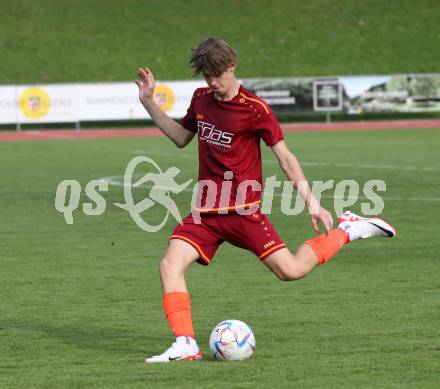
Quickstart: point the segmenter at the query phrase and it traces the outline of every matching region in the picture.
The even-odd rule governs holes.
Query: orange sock
[[[163,307],[166,317],[175,336],[188,336],[195,338],[192,322],[191,315],[190,297],[188,293],[184,292],[170,292],[163,295]]]
[[[306,241],[305,243],[309,245],[314,251],[318,258],[318,265],[326,262],[338,252],[345,244],[349,242],[349,237],[347,233],[341,229],[338,228],[333,230],[328,234],[322,234],[315,238]]]

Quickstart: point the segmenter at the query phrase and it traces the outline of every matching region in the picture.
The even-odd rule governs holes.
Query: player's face
[[[235,76],[234,71],[236,66],[234,64],[219,76],[215,77],[204,74],[205,79],[207,83],[210,88],[215,94],[222,95],[227,95],[230,90],[235,87]]]

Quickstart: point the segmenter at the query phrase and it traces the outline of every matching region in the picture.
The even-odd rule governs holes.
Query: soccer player
[[[311,191],[298,160],[288,148],[284,140],[282,131],[272,111],[265,102],[240,85],[235,75],[237,63],[236,53],[224,40],[216,38],[206,38],[192,52],[190,62],[194,75],[202,74],[209,86],[195,91],[186,115],[179,123],[172,119],[155,103],[153,96],[155,81],[152,72],[147,68],[139,68],[135,82],[139,89],[139,99],[160,130],[180,148],[186,147],[197,133],[199,153],[199,181],[210,180],[217,184],[214,196],[199,186],[198,202],[199,222],[194,218],[194,212],[186,217],[175,229],[170,237],[168,248],[160,263],[160,274],[163,291],[163,309],[176,339],[172,346],[159,355],[146,358],[147,363],[201,359],[201,353],[195,339],[191,315],[190,299],[184,276],[186,269],[195,261],[209,266],[219,245],[225,241],[251,251],[281,280],[288,281],[303,278],[317,266],[329,260],[347,243],[362,238],[395,236],[396,232],[391,225],[379,218],[362,218],[348,211],[341,216],[338,227],[332,230],[333,221],[330,212],[320,206]],[[262,178],[260,139],[273,151],[282,170],[305,201],[314,231],[320,233],[319,222],[324,226],[325,233],[305,241],[294,254],[290,252],[268,219],[259,209]],[[225,201],[221,189],[227,181],[230,195]],[[260,183],[255,187],[241,186],[244,181]]]

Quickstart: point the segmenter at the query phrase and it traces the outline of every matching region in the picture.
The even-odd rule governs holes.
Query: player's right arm
[[[134,80],[139,89],[139,100],[147,111],[154,122],[163,133],[176,144],[177,147],[182,148],[186,146],[192,140],[196,133],[185,128],[180,124],[171,118],[155,103],[154,98],[155,81],[152,72],[147,68],[139,68],[137,72],[139,79]]]

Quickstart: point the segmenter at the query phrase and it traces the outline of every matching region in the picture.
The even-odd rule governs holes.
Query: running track
[[[0,131],[0,141],[17,141],[40,140],[50,140],[57,139],[64,140],[81,139],[104,138],[156,137],[165,136],[156,128],[126,128],[122,129],[79,130],[70,129],[66,130]],[[434,128],[440,128],[440,119],[426,119],[422,120],[406,120],[351,122],[331,123],[300,123],[282,124],[282,127],[285,132],[320,132],[343,131],[385,130],[396,129],[411,129]]]

